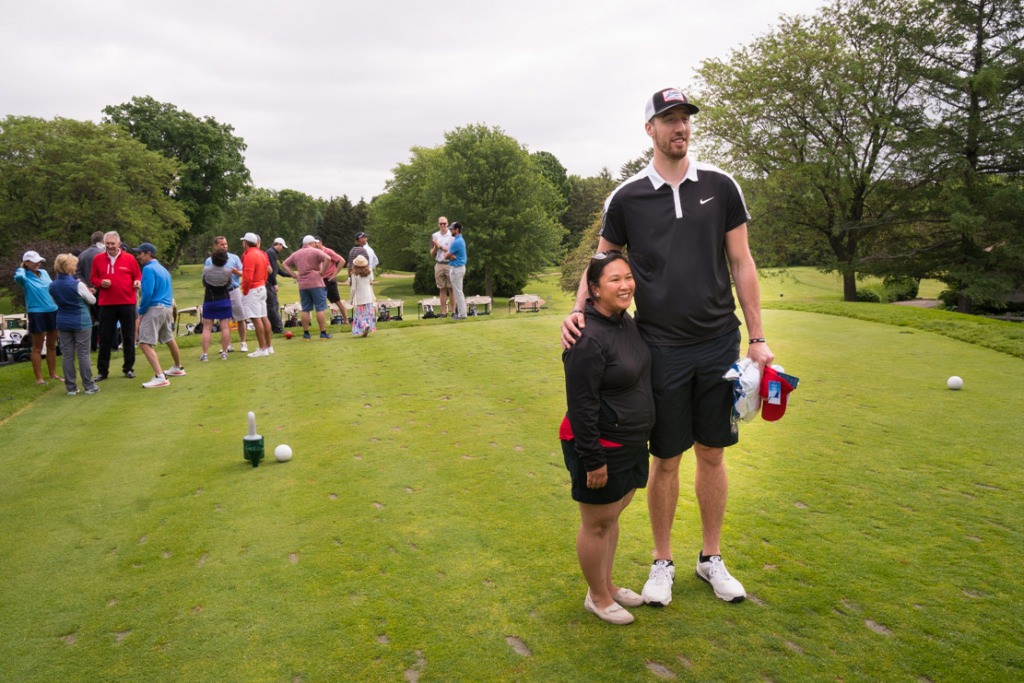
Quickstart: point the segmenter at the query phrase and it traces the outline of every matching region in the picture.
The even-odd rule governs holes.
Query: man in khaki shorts
[[[142,384],[143,388],[156,388],[169,386],[168,376],[182,376],[186,374],[181,362],[179,348],[174,337],[173,324],[173,293],[170,274],[156,258],[156,247],[145,241],[133,250],[142,266],[142,276],[139,291],[138,312],[139,316],[138,337],[139,345],[154,372],[154,378]],[[166,344],[171,353],[173,365],[164,373],[154,347],[159,343]]]
[[[438,231],[433,233],[430,252],[435,261],[434,272],[436,286],[439,290],[440,312],[439,317],[447,317],[449,302],[452,296],[452,286],[450,272],[451,267],[447,258],[448,249],[452,243],[453,235],[449,232],[448,221],[445,216],[439,216],[438,221]]]

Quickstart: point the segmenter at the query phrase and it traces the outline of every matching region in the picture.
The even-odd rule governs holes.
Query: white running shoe
[[[165,377],[155,376],[152,379],[142,384],[142,388],[156,388],[169,386],[170,382]]]
[[[227,353],[234,352],[233,344],[232,344],[229,343],[228,347],[227,345]]]
[[[726,602],[735,603],[743,601],[746,596],[745,590],[740,582],[731,576],[724,563],[719,555],[713,555],[705,562],[701,562],[699,556],[696,566],[695,573],[697,577],[707,582],[713,587],[715,595]]]
[[[226,351],[221,351],[220,354],[220,359],[225,361],[228,360],[228,352]]]
[[[264,357],[270,355],[263,349],[258,349],[255,351],[247,354],[248,357],[253,358]]]
[[[665,607],[672,602],[672,588],[675,572],[675,567],[671,560],[655,560],[651,567],[648,579],[644,585],[641,596],[648,605]]]
[[[269,346],[266,350],[267,351],[267,355],[273,355],[275,352],[273,346]]]
[[[201,363],[202,362],[208,362],[209,358],[207,353],[202,353],[199,359]]]
[[[174,365],[165,371],[165,376],[183,376],[187,374],[184,368],[181,366]]]
[[[245,353],[249,352],[248,351],[248,347],[246,342],[241,342],[239,348],[240,352]],[[230,351],[230,347],[229,345],[229,349]]]

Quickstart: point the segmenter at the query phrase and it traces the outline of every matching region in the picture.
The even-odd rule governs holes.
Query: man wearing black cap
[[[763,369],[774,357],[763,337],[757,270],[747,242],[748,214],[740,188],[728,174],[687,154],[692,131],[690,117],[699,111],[678,88],[666,88],[646,100],[645,130],[653,143],[654,153],[651,164],[615,189],[604,205],[598,252],[628,248],[636,284],[635,302],[639,329],[652,354],[652,377],[656,403],[656,420],[649,442],[653,456],[648,485],[648,503],[655,546],[655,560],[642,593],[646,603],[659,606],[669,605],[675,571],[671,547],[671,530],[678,500],[681,454],[692,446],[696,460],[695,487],[701,515],[703,546],[696,562],[696,575],[711,585],[716,596],[728,602],[742,602],[746,594],[742,584],[730,575],[721,558],[720,541],[728,489],[723,450],[739,441],[736,426],[732,421],[732,385],[721,378],[740,354],[740,335],[730,279],[734,282],[749,336],[747,355]],[[588,291],[582,278],[575,305],[562,327],[562,346],[571,347],[584,325],[583,310]]]
[[[280,315],[280,306],[277,294],[279,288],[277,280],[277,276],[290,277],[280,269],[279,260],[279,253],[288,247],[283,238],[277,237],[270,248],[265,250],[269,262],[267,282],[267,316],[270,322],[272,333],[282,334],[284,329]]]
[[[142,384],[143,388],[157,388],[169,386],[168,376],[182,376],[186,374],[180,359],[180,351],[174,336],[173,323],[173,290],[170,274],[157,259],[155,246],[147,241],[133,249],[142,268],[142,275],[139,292],[138,312],[139,316],[139,346],[154,371],[154,378]],[[174,364],[165,372],[162,368],[154,346],[159,343],[167,344]]]
[[[368,235],[364,232],[358,232],[355,236],[355,240],[356,244],[350,250],[348,257],[348,274],[350,279],[354,259],[359,255],[366,257],[368,262],[370,261],[370,257],[365,247],[368,240]]]

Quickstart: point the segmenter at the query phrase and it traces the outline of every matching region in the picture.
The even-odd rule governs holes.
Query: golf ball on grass
[[[291,447],[285,444],[281,444],[276,447],[274,451],[274,456],[278,462],[286,462],[292,459],[293,453]]]
[[[947,379],[947,387],[952,390],[960,390],[963,386],[963,381],[961,377],[957,376],[952,376]]]

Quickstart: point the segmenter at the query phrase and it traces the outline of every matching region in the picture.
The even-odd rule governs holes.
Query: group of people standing
[[[452,319],[465,319],[468,315],[464,289],[464,283],[467,259],[466,244],[462,235],[463,229],[459,222],[453,222],[449,225],[448,219],[441,215],[438,219],[438,230],[433,233],[431,239],[430,255],[434,260],[434,271],[435,283],[439,291],[440,312],[437,317],[448,317],[450,307]]]
[[[46,384],[41,363],[45,347],[48,378],[64,383],[69,395],[98,393],[98,383],[109,377],[112,350],[122,348],[121,371],[127,379],[135,378],[136,341],[155,374],[141,385],[145,388],[169,387],[169,377],[186,375],[174,333],[174,297],[171,275],[158,259],[156,246],[145,241],[128,253],[116,231],[92,233],[90,246],[78,254],[58,254],[54,263],[56,279],[52,280],[43,265],[47,260],[35,251],[26,251],[13,279],[24,289],[32,345],[31,360],[37,384]],[[254,358],[274,355],[273,334],[285,331],[279,312],[277,276],[296,277],[300,286],[304,337],[309,339],[309,313],[315,310],[322,339],[330,339],[324,312],[329,298],[345,316],[337,284],[337,273],[346,266],[346,259],[324,245],[318,237],[306,236],[302,248],[280,263],[279,255],[288,246],[280,236],[264,252],[258,235],[248,232],[242,238],[242,256],[230,252],[226,236],[216,237],[202,274],[204,289],[200,362],[207,361],[214,323],[219,324],[221,332],[220,358],[226,361],[233,348],[230,337],[232,325],[238,329],[240,351]],[[379,263],[363,232],[350,252],[349,275],[354,336],[365,336],[376,329],[372,268]],[[171,353],[172,365],[164,370],[154,347],[164,343]],[[258,347],[249,353],[246,328],[251,321]],[[90,351],[98,347],[97,374],[93,375]],[[63,377],[55,371],[59,338]],[[82,387],[76,380],[76,360]]]
[[[728,487],[724,458],[725,448],[738,442],[738,429],[732,418],[732,383],[722,378],[739,356],[741,343],[733,283],[748,333],[747,356],[762,369],[775,359],[765,340],[761,321],[759,283],[747,236],[748,213],[739,185],[727,174],[688,155],[692,116],[699,111],[678,88],[657,91],[645,104],[645,129],[653,144],[653,157],[648,166],[618,186],[605,202],[597,251],[581,278],[574,309],[563,322],[561,334],[568,410],[560,430],[565,464],[570,474],[572,496],[579,504],[581,523],[577,537],[577,555],[589,589],[583,607],[606,622],[625,625],[635,620],[627,608],[646,604],[664,607],[671,602],[675,571],[671,535],[679,494],[679,470],[683,452],[694,449],[695,491],[700,512],[702,545],[693,570],[725,602],[740,602],[747,596],[743,585],[727,571],[720,547]],[[645,487],[654,545],[653,562],[641,593],[617,585],[612,578],[620,516],[638,488]],[[635,296],[636,318],[628,315]]]
[[[154,378],[142,385],[146,388],[168,385],[167,376],[186,375],[172,331],[173,294],[169,274],[156,259],[156,247],[144,242],[130,254],[122,248],[120,236],[116,231],[93,233],[90,246],[79,255],[59,254],[55,260],[56,281],[41,267],[45,259],[34,251],[27,251],[13,277],[25,290],[30,332],[33,341],[32,364],[37,383],[43,384],[41,353],[45,343],[49,379],[63,381],[69,397],[79,393],[76,377],[76,360],[84,394],[94,394],[100,390],[96,383],[108,379],[112,350],[122,346],[122,373],[129,379],[134,378],[136,333],[141,350],[154,369]],[[166,372],[161,368],[153,346],[165,342],[171,351],[173,364]],[[97,375],[93,376],[90,356],[95,328],[98,329]],[[55,373],[58,335],[62,354],[63,378]],[[94,325],[94,313],[99,325]]]

